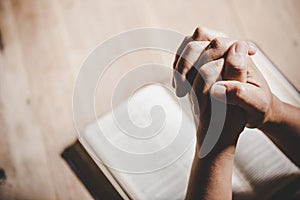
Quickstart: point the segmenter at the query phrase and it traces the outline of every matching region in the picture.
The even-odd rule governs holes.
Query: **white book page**
[[[247,195],[266,198],[274,192],[280,189],[300,175],[299,169],[267,138],[264,134],[256,129],[246,129],[242,134],[239,139],[235,157],[235,167],[237,171],[241,174],[248,184],[252,190],[247,191]],[[236,191],[236,193],[240,193],[240,191]]]
[[[166,116],[167,121],[163,129],[152,142],[141,140],[135,140],[123,134],[115,124],[112,112],[104,116],[96,123],[89,126],[86,130],[86,137],[94,151],[102,160],[106,164],[121,162],[117,165],[122,167],[125,163],[120,157],[111,157],[110,153],[104,148],[103,139],[97,131],[97,126],[100,126],[107,139],[119,148],[132,152],[150,152],[165,147],[177,136],[178,128],[180,125],[180,115],[181,111],[179,105],[172,98],[165,89],[159,86],[148,86],[142,91],[136,94],[132,107],[129,106],[132,120],[137,124],[142,125],[147,123],[148,109],[159,103],[167,111]],[[187,148],[174,163],[171,163],[163,168],[149,173],[147,172],[138,174],[122,172],[112,169],[109,170],[126,191],[132,199],[168,199],[172,196],[172,199],[183,199],[185,194],[188,178],[193,156],[194,156],[195,130],[194,124],[191,117],[184,113],[183,115],[190,120],[188,126],[192,128],[186,134],[186,139],[190,138],[190,144]],[[127,107],[127,102],[125,102],[116,108],[116,112],[122,108],[120,106]],[[153,95],[159,96],[159,101],[149,97]],[[150,160],[147,162],[160,162],[160,160]],[[176,151],[171,149],[169,151]],[[171,154],[166,156],[173,156]]]

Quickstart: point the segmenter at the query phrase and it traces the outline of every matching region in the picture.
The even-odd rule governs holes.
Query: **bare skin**
[[[236,145],[239,135],[243,130],[246,125],[253,128],[258,128],[264,132],[296,165],[300,166],[300,157],[296,155],[300,150],[299,144],[300,142],[300,109],[280,101],[276,96],[272,94],[267,83],[249,57],[257,52],[255,46],[250,43],[238,41],[224,37],[224,34],[213,32],[207,29],[197,28],[193,35],[185,39],[178,50],[179,56],[175,56],[174,67],[174,75],[173,84],[176,90],[176,94],[181,97],[189,93],[189,96],[193,105],[194,117],[197,128],[197,139],[196,152],[192,168],[186,199],[231,199],[232,195],[231,182],[233,164]],[[210,96],[221,104],[226,97],[227,109],[225,124],[220,137],[217,143],[209,154],[203,158],[199,157],[202,143],[207,131],[208,126],[210,122],[211,107]]]

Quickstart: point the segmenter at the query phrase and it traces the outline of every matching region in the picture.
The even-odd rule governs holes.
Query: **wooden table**
[[[299,90],[300,88],[299,74],[300,36],[300,0],[271,0],[263,1],[257,0],[247,1],[214,0],[206,1],[200,0],[186,1],[182,0],[164,1],[158,0],[144,1],[138,0],[120,1],[114,0],[106,1],[44,0],[1,0],[0,5],[0,31],[1,35],[0,50],[0,168],[4,168],[7,179],[5,183],[0,185],[0,199],[87,199],[91,197],[63,160],[60,155],[64,148],[75,140],[76,132],[73,124],[71,104],[72,100],[72,88],[81,63],[91,50],[99,43],[120,32],[139,27],[152,26],[173,29],[189,35],[197,25],[205,26],[220,30],[231,36],[242,39],[250,39],[256,42]]]

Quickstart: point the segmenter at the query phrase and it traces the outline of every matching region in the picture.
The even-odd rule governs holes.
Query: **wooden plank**
[[[35,116],[28,103],[28,99],[31,96],[25,69],[22,61],[22,57],[18,32],[16,29],[15,22],[10,2],[6,1],[5,0],[3,13],[7,23],[2,26],[4,42],[6,40],[3,54],[2,71],[4,72],[1,76],[1,99],[3,115],[2,116],[6,129],[5,136],[9,145],[7,150],[10,154],[12,162],[15,168],[15,194],[11,194],[14,196],[21,196],[25,198],[54,198],[53,186],[53,182],[46,179],[51,180],[51,176],[47,170],[47,161],[45,151],[40,128],[37,124]],[[8,172],[8,181],[12,178]],[[44,192],[41,188],[48,188]],[[26,192],[30,187],[30,193]],[[30,147],[34,147],[34,152],[33,149]]]
[[[46,28],[38,26],[40,25],[38,13],[46,5],[34,4],[33,5],[17,2],[11,3],[6,0],[4,7],[8,9],[4,19],[11,19],[8,24],[8,30],[4,29],[5,33],[4,38],[6,42],[4,52],[5,61],[4,63],[5,69],[1,93],[2,100],[4,103],[5,121],[11,129],[6,133],[10,143],[11,155],[14,161],[17,177],[13,185],[20,185],[11,194],[13,198],[18,197],[24,199],[64,199],[81,198],[85,199],[90,198],[88,193],[76,179],[59,155],[66,144],[76,138],[72,133],[72,118],[62,118],[62,120],[55,120],[58,112],[58,108],[55,109],[55,103],[51,103],[55,97],[59,98],[59,95],[51,93],[48,83],[57,83],[52,89],[56,91],[64,92],[57,90],[58,86],[57,80],[50,80],[46,77],[55,78],[47,66],[49,61],[57,59],[50,56],[59,52],[54,48],[48,48],[51,43],[51,38],[56,39],[50,34],[44,34],[49,24],[43,24]],[[61,127],[58,123],[64,123],[63,119],[69,119],[68,130],[65,124]],[[64,134],[58,134],[64,130],[70,134]],[[58,60],[60,64],[56,67],[60,67],[64,63]],[[62,77],[65,73],[57,71]],[[60,116],[64,117],[63,112],[60,112]],[[57,50],[60,43],[56,43]],[[43,34],[45,38],[38,36]],[[60,176],[56,174],[64,174],[64,176]],[[65,101],[69,101],[64,96]]]

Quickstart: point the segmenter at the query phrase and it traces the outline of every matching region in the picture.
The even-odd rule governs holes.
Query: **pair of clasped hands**
[[[233,163],[236,144],[239,136],[245,127],[258,128],[268,136],[295,164],[299,166],[300,160],[298,155],[300,142],[300,112],[298,108],[280,101],[270,90],[268,85],[263,76],[251,59],[251,56],[255,54],[257,50],[256,46],[250,42],[234,40],[219,32],[213,31],[206,28],[196,28],[192,36],[187,36],[179,47],[175,58],[174,65],[173,86],[176,90],[177,97],[189,96],[192,106],[197,132],[196,154],[194,159],[186,199],[231,199],[231,180]],[[210,152],[203,158],[199,157],[201,146],[207,133],[211,119],[212,110],[211,106],[213,100],[226,105],[225,121],[219,137],[216,143]]]

